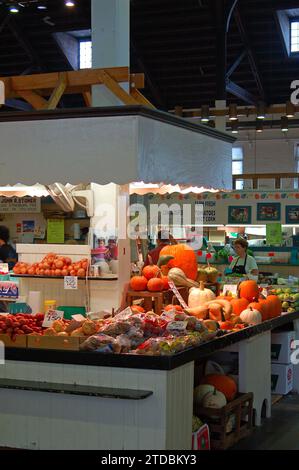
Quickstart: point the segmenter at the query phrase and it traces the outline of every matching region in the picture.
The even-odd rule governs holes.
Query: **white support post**
[[[129,67],[130,63],[130,0],[92,0],[92,46],[93,48],[92,61],[94,68],[120,67]],[[103,85],[93,86],[92,97],[93,106],[113,106],[122,105],[124,104]],[[129,84],[122,84],[125,90],[129,92]]]

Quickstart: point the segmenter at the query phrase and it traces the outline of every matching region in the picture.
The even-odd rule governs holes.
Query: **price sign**
[[[174,322],[169,322],[166,329],[169,331],[185,331],[187,327],[188,323],[189,322],[183,321],[172,321]]]
[[[86,320],[86,319],[83,315],[79,314],[74,314],[76,315],[72,315],[72,319],[78,322],[81,322]]]
[[[54,321],[63,319],[64,315],[64,312],[62,311],[53,310],[49,310],[45,315],[42,327],[47,328],[51,327]]]
[[[174,282],[169,280],[169,286],[183,308],[186,309],[188,308],[188,306],[182,297],[174,283]]]
[[[0,274],[8,274],[9,270],[9,266],[8,263],[0,263]]]
[[[64,279],[64,289],[67,290],[77,290],[78,288],[78,277],[74,276],[65,276]]]
[[[237,295],[237,291],[238,285],[236,284],[225,284],[223,287],[223,294],[226,295],[228,294],[226,293],[231,293],[233,295]]]

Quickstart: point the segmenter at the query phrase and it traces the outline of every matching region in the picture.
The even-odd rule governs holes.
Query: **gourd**
[[[216,297],[214,293],[210,289],[204,288],[204,284],[201,280],[199,288],[191,288],[189,293],[188,302],[188,306],[191,308],[197,307],[201,305],[204,305],[206,302],[214,300]]]
[[[239,299],[238,298],[231,300],[231,304],[232,308],[234,314],[238,316],[246,309],[249,303],[250,302],[246,299],[242,298]]]
[[[164,287],[164,283],[163,283],[162,279],[158,278],[153,278],[149,280],[147,284],[147,289],[151,292],[159,292],[163,291]]]
[[[204,305],[202,305],[200,306],[186,309],[186,312],[190,315],[192,315],[198,318],[199,319],[206,319],[208,316],[209,312],[208,308]]]
[[[256,282],[252,280],[248,280],[241,282],[239,286],[239,297],[247,299],[250,303],[258,299],[259,295],[259,288]]]
[[[146,290],[148,281],[144,276],[133,276],[130,281],[130,288],[135,291],[142,291]]]
[[[169,270],[168,274],[168,278],[172,281],[173,281],[176,286],[191,287],[198,287],[198,283],[188,278],[187,277],[183,270],[179,268],[173,268]]]
[[[223,393],[219,391],[215,388],[213,392],[208,393],[203,397],[202,404],[203,407],[210,408],[219,409],[224,407],[227,403],[226,397]]]
[[[211,266],[208,266],[205,270],[207,274],[208,278],[208,282],[213,283],[215,283],[217,280],[219,274],[217,269]]]
[[[198,269],[197,278],[197,282],[204,281],[202,282],[207,282],[208,278],[208,274],[205,269],[206,268],[200,267]]]
[[[208,384],[213,386],[220,392],[224,395],[227,401],[230,401],[234,399],[236,395],[237,391],[237,386],[235,381],[230,377],[226,375],[214,374],[209,374],[204,377],[201,383],[204,384]]]
[[[212,303],[210,302],[208,307],[209,311],[209,317],[210,319],[218,322],[221,321],[225,321],[225,316],[224,318],[223,310],[222,306],[218,303],[212,302]]]
[[[194,389],[194,403],[198,405],[201,405],[201,403],[204,397],[207,393],[214,392],[215,388],[214,386],[207,384],[201,384]]]
[[[195,252],[188,245],[184,244],[178,244],[174,245],[168,245],[162,248],[160,254],[160,258],[164,256],[171,256],[174,258],[169,261],[167,265],[168,269],[174,268],[178,268],[182,269],[185,274],[188,278],[192,280],[196,280],[198,267]]]
[[[255,310],[251,307],[249,307],[241,313],[240,317],[243,322],[249,324],[254,325],[258,324],[262,322],[262,317],[261,313],[257,310]]]

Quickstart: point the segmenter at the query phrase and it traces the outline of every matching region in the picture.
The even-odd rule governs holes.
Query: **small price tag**
[[[237,295],[237,291],[238,285],[236,284],[225,284],[223,287],[223,294],[226,295],[228,294],[226,293],[231,293],[233,295]]]
[[[79,322],[85,321],[86,319],[83,315],[79,314],[74,314],[76,315],[72,315],[71,318],[76,321]]]
[[[64,279],[64,289],[67,290],[77,290],[78,288],[78,277],[74,276],[65,276]]]
[[[170,288],[178,300],[181,306],[185,309],[189,308],[188,307],[188,306],[182,297],[174,283],[174,282],[169,280],[168,283]]]
[[[42,327],[47,328],[51,327],[54,321],[63,319],[64,315],[64,312],[62,311],[53,310],[49,310],[45,315]]]
[[[8,263],[0,263],[0,273],[3,274],[8,274],[9,270],[9,266]]]
[[[174,322],[169,322],[166,329],[169,331],[185,331],[187,327],[188,323],[189,322],[183,321],[172,321]]]

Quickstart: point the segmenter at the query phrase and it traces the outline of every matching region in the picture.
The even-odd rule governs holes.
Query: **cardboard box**
[[[28,348],[39,349],[65,350],[72,350],[77,351],[79,350],[80,342],[82,341],[80,337],[70,337],[48,336],[28,336],[27,346]]]
[[[290,357],[292,352],[293,352],[292,348],[292,344],[295,339],[295,331],[284,331],[286,332],[274,333],[271,336],[271,362],[274,363],[285,364],[289,364],[291,361]]]
[[[0,341],[4,343],[5,347],[24,348],[28,347],[27,346],[27,336],[25,335],[17,335],[14,341],[13,341],[9,335],[5,334],[0,334]]]
[[[271,365],[271,390],[272,394],[276,394],[285,395],[292,391],[293,387],[293,364],[275,364],[277,363]]]
[[[210,443],[209,428],[207,424],[204,424],[198,431],[194,433],[192,433],[192,450],[210,450]]]

